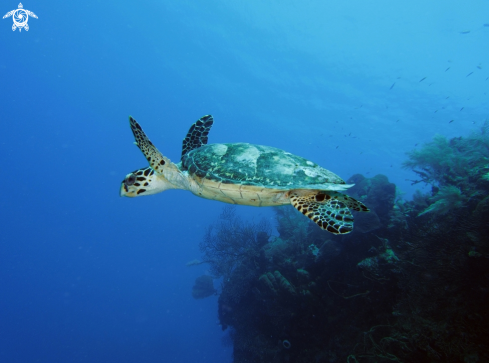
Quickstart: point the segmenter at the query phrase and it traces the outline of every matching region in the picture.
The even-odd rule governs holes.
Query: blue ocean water
[[[173,191],[147,198],[119,198],[119,185],[126,174],[147,164],[141,152],[134,146],[127,115],[136,117],[157,147],[174,162],[180,158],[181,142],[191,124],[205,114],[213,114],[215,121],[209,142],[247,142],[277,147],[312,160],[346,179],[355,173],[387,175],[408,197],[414,190],[412,173],[401,168],[405,153],[440,134],[450,137],[465,135],[482,124],[489,114],[489,2],[480,0],[462,4],[456,1],[367,2],[297,1],[184,1],[94,2],[29,1],[21,4],[39,17],[28,17],[29,30],[12,31],[13,17],[0,20],[0,163],[3,176],[0,180],[0,362],[232,362],[232,351],[217,321],[217,296],[195,301],[190,294],[194,279],[206,271],[205,265],[189,268],[184,264],[200,256],[198,245],[207,226],[217,218],[224,205],[195,197],[188,192]],[[274,218],[270,210],[240,206],[240,213],[247,218]],[[2,15],[18,7],[17,2],[1,1]]]

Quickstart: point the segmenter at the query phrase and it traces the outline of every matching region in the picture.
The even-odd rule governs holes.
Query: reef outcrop
[[[219,319],[223,329],[233,327],[234,363],[321,362],[485,362],[489,361],[489,233],[489,124],[481,131],[466,138],[445,139],[438,136],[433,142],[409,154],[405,166],[412,169],[421,179],[414,181],[431,184],[431,194],[416,193],[411,200],[403,200],[386,176],[380,175],[369,178],[356,174],[347,181],[356,184],[349,194],[363,202],[372,210],[372,214],[355,214],[355,230],[348,235],[338,236],[323,233],[291,207],[276,207],[277,236],[272,236],[266,224],[248,224],[234,219],[233,229],[247,233],[248,239],[241,241],[238,247],[227,241],[235,256],[230,260],[211,253],[220,232],[218,225],[203,244],[204,258],[224,278],[218,302]]]

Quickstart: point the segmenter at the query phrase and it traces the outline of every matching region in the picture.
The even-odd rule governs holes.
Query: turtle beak
[[[120,197],[129,196],[127,195],[128,191],[127,187],[124,182],[124,180],[121,184],[120,191],[119,193]]]

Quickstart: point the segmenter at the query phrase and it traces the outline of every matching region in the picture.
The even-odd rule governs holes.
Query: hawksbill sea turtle
[[[11,11],[4,15],[3,18],[4,19],[11,16],[13,17],[13,21],[12,30],[14,31],[18,28],[20,33],[22,28],[24,28],[27,32],[29,29],[29,27],[27,23],[28,21],[29,15],[37,19],[37,15],[32,12],[28,10],[24,9],[22,3],[19,3],[18,8]]]
[[[364,204],[340,192],[352,186],[347,184],[337,175],[303,158],[273,147],[249,144],[250,143],[207,144],[209,132],[213,124],[213,117],[206,114],[192,125],[183,141],[181,162],[177,164],[171,162],[167,157],[163,156],[148,138],[135,118],[129,117],[130,125],[137,145],[148,161],[150,166],[135,171],[126,175],[120,188],[120,196],[134,197],[154,194],[170,189],[182,189],[191,191],[194,195],[204,198],[234,204],[256,206],[277,206],[291,204],[303,214],[315,222],[320,228],[335,234],[346,234],[353,230],[353,218],[350,208],[356,211],[368,212],[369,210]]]

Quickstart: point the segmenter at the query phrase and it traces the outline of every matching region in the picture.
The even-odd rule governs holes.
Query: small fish
[[[451,123],[454,121],[454,120],[453,119],[448,122]]]
[[[423,77],[419,82],[420,82],[424,81],[427,77]]]
[[[464,30],[466,31],[461,31],[460,34],[469,34],[470,32],[470,30]]]
[[[394,82],[391,86],[389,90],[392,90],[394,87],[396,82]]]
[[[479,64],[477,67],[478,69],[482,69],[482,68]]]
[[[417,146],[419,144],[417,143],[413,146]]]
[[[350,132],[348,136],[351,136],[351,132]]]
[[[445,71],[445,72],[449,70],[451,67],[448,67]]]
[[[472,72],[470,72],[470,73],[465,76],[467,77],[469,76],[474,73]]]
[[[444,99],[447,99],[451,96],[448,96]]]
[[[397,119],[396,122],[399,122],[399,119]]]
[[[337,150],[339,146],[336,146],[336,148]]]
[[[459,110],[461,111],[465,108],[463,107]]]
[[[438,111],[439,110],[435,110],[434,113],[437,113]]]
[[[482,25],[485,27],[489,27],[489,23],[486,23]]]

